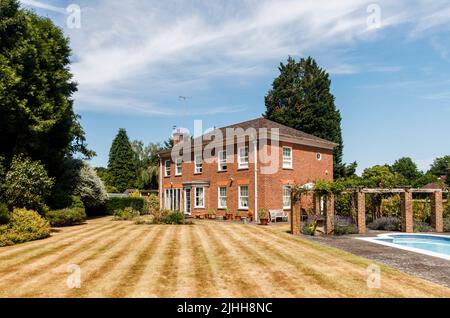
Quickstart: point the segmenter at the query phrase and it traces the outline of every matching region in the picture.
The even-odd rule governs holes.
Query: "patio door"
[[[191,188],[185,188],[184,193],[184,210],[185,214],[191,215],[192,213],[191,196]]]

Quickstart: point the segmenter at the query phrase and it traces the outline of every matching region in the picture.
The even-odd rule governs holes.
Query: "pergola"
[[[429,194],[431,202],[431,224],[438,233],[443,233],[443,192],[447,192],[440,189],[427,189],[399,188],[390,189],[376,188],[364,188],[349,189],[345,190],[344,193],[351,193],[356,211],[356,217],[359,235],[366,233],[366,194],[400,194],[400,205],[402,220],[402,232],[409,233],[413,233],[414,229],[413,210],[413,194],[418,193]],[[312,195],[314,215],[321,215],[321,197],[325,198],[324,210],[325,224],[325,234],[333,234],[334,230],[334,222],[335,212],[334,205],[335,195],[330,193],[324,195],[313,190],[301,193],[299,198],[293,198],[291,212],[291,233],[294,235],[300,235],[302,227],[301,214],[302,203],[301,195]]]

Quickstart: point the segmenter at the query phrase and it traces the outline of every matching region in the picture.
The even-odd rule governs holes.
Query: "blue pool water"
[[[387,236],[376,238],[376,240],[384,242],[403,246],[408,247],[415,248],[427,251],[446,255],[450,255],[450,237],[445,237],[429,235],[398,235],[392,234]]]

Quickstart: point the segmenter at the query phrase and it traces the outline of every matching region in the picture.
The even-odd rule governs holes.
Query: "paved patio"
[[[379,232],[373,231],[368,234],[364,235],[334,236],[301,236],[304,238],[326,245],[338,248],[360,256],[380,262],[402,271],[428,280],[445,286],[450,287],[450,262],[446,260],[434,257],[403,250],[355,239],[357,237],[373,237],[384,232]]]

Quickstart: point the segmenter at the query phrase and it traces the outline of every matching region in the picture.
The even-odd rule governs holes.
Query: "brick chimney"
[[[173,133],[172,136],[174,143],[174,145],[180,144],[180,143],[184,142],[185,136],[185,132],[184,134],[181,128],[175,128]]]

